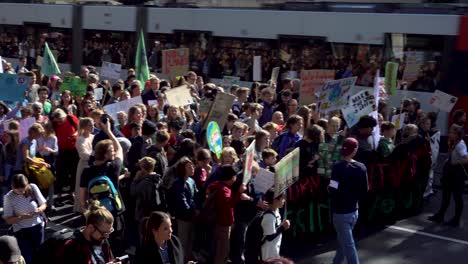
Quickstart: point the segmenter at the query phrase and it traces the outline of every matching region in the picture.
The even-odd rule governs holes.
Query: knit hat
[[[341,155],[346,157],[353,153],[358,147],[359,145],[358,141],[354,138],[346,138],[342,144]]]
[[[0,259],[2,263],[17,262],[21,260],[21,252],[18,245],[16,238],[11,236],[6,236],[6,235],[0,237]]]

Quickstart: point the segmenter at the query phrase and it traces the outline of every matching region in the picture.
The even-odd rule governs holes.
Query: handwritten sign
[[[275,182],[275,174],[265,169],[261,168],[260,169],[253,181],[254,188],[256,193],[261,193],[263,194],[267,192],[270,188],[272,188]]]
[[[253,61],[253,80],[256,81],[261,81],[262,79],[262,77],[261,56],[254,56]]]
[[[121,64],[117,64],[104,61],[102,62],[101,73],[101,77],[105,79],[113,80],[117,80],[121,78],[121,73],[122,69]]]
[[[280,67],[274,67],[272,70],[272,72],[270,80],[271,81],[274,83],[277,83],[278,77],[279,77]]]
[[[29,77],[22,75],[8,74],[4,73],[0,73],[0,96],[1,100],[6,101],[14,102],[16,101],[20,101],[24,99],[24,93],[28,87],[29,81]]]
[[[341,109],[346,106],[348,102],[348,98],[355,84],[357,77],[352,77],[328,82],[321,88],[319,99],[320,105],[320,112],[327,112]]]
[[[275,193],[275,197],[279,196],[282,193],[299,179],[299,162],[300,152],[298,147],[281,159],[275,166],[275,172],[276,170],[275,179],[275,188],[274,186]]]
[[[76,77],[70,76],[65,76],[63,82],[61,89],[61,92],[68,90],[71,92],[72,96],[83,96],[86,94],[86,90],[87,84],[85,80],[83,80],[77,76]]]
[[[162,51],[162,73],[170,77],[171,80],[174,80],[178,76],[185,76],[189,69],[189,48],[181,48],[179,49],[171,49]]]
[[[359,120],[359,118],[365,115],[369,115],[376,108],[375,99],[373,94],[369,93],[369,91],[362,91],[357,94],[350,97],[349,100],[349,106],[342,109],[343,116],[348,126],[351,127],[355,125]]]
[[[134,97],[127,100],[121,101],[120,102],[104,106],[104,109],[107,114],[111,116],[115,120],[117,120],[117,113],[121,111],[127,113],[130,108],[131,107],[137,104],[142,104],[142,101],[141,96],[136,96],[138,97]]]
[[[407,114],[406,112],[401,114],[392,116],[391,122],[395,125],[396,129],[398,130],[404,127],[404,123],[406,119]]]
[[[439,90],[436,90],[431,98],[429,104],[443,111],[447,112],[451,112],[452,108],[454,107],[458,99],[458,98],[449,94],[443,92]]]
[[[316,93],[319,88],[323,87],[326,81],[334,80],[335,76],[335,70],[302,70],[300,74],[301,85],[300,88],[300,98],[299,96],[300,104],[304,105],[314,103],[316,100]]]
[[[246,159],[244,165],[244,173],[243,184],[248,184],[250,181],[252,177],[252,165],[254,160],[255,152],[255,140],[252,141],[252,142],[246,150]]]
[[[94,89],[94,98],[97,102],[98,101],[102,100],[103,96],[103,88],[98,88]]]
[[[213,121],[217,122],[220,127],[220,128],[224,128],[224,126],[227,121],[227,114],[230,110],[233,102],[235,98],[236,97],[228,93],[218,92],[208,114],[204,127],[206,128],[208,122]]]
[[[165,92],[166,97],[169,104],[177,106],[183,106],[188,105],[193,103],[193,99],[190,93],[190,90],[187,85],[184,85],[170,89]]]
[[[412,51],[408,52],[405,52],[406,58],[406,64],[403,75],[403,80],[407,81],[409,83],[413,82],[413,81],[417,80],[422,63],[423,65],[424,59],[424,52],[418,51]]]
[[[396,91],[397,82],[398,64],[398,63],[391,62],[387,62],[386,64],[385,71],[385,88],[387,92],[391,95],[394,95]]]
[[[36,119],[34,117],[30,117],[19,121],[19,134],[20,140],[28,136],[28,131],[31,126],[35,123],[36,123]]]

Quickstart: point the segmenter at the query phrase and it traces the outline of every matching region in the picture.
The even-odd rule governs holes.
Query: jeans
[[[14,235],[18,241],[18,245],[21,251],[21,253],[25,260],[27,264],[32,263],[32,257],[35,252],[44,241],[44,228],[42,224],[38,224],[34,226],[29,228],[24,228],[14,233]]]
[[[234,223],[234,224],[231,231],[230,252],[230,259],[232,262],[232,264],[243,264],[244,262],[245,239],[247,228],[249,223],[247,222],[238,221]]]
[[[359,264],[358,254],[356,249],[352,231],[357,221],[358,217],[358,211],[354,211],[356,212],[345,214],[333,214],[333,224],[335,228],[337,235],[339,246],[334,257],[333,264],[339,264],[343,263],[345,256],[348,264]]]

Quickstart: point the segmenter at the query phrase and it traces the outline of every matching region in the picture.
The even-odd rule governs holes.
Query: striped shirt
[[[46,200],[40,191],[36,184],[30,184],[32,191],[32,196],[26,197],[23,195],[19,195],[15,193],[11,189],[4,197],[4,211],[3,216],[5,219],[9,217],[16,216],[24,214],[30,214],[35,212],[38,207],[46,202]],[[27,228],[35,226],[38,224],[43,224],[43,219],[41,215],[36,215],[33,217],[28,219],[24,219],[13,225],[13,231],[16,232],[23,228]]]

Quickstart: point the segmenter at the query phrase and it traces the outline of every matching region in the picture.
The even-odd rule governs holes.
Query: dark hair
[[[317,125],[313,125],[308,127],[307,127],[304,133],[305,137],[306,137],[315,143],[320,143],[321,137],[321,135],[325,132],[323,128],[321,126]]]
[[[41,86],[37,91],[38,95],[40,92],[46,91],[48,94],[49,90],[47,87],[43,86]]]
[[[196,136],[195,132],[189,129],[187,129],[182,132],[181,133],[180,135],[185,139],[193,139],[191,140],[196,141]]]
[[[193,165],[193,161],[190,158],[186,157],[181,157],[183,158],[179,159],[176,165],[176,170],[175,170],[177,178],[178,177],[185,177],[186,171],[185,167],[187,163],[192,163]],[[193,175],[188,175],[191,176]]]
[[[31,196],[32,192],[32,189],[26,176],[22,174],[16,174],[12,176],[11,182],[12,188],[17,189],[22,188],[26,189],[25,190],[24,196],[27,197]]]
[[[464,115],[466,114],[464,110],[463,109],[459,109],[455,111],[454,110],[453,117],[453,121],[454,123],[458,123],[460,118]]]
[[[154,230],[158,230],[164,221],[169,220],[171,219],[169,214],[163,212],[157,211],[155,211],[151,213],[150,217],[145,217],[142,222],[142,229],[141,227],[143,240],[146,243],[153,241],[154,241],[154,237],[152,231]]]
[[[232,179],[233,177],[237,175],[237,172],[235,168],[231,165],[223,165],[220,169],[220,176],[219,180],[222,181],[228,181]]]
[[[394,129],[395,129],[395,126],[392,122],[386,121],[382,123],[381,128],[381,133],[382,133],[389,130]]]
[[[196,159],[197,161],[201,161],[209,159],[211,159],[211,153],[208,149],[202,148],[198,150],[196,154]]]
[[[286,129],[290,129],[293,125],[297,124],[300,121],[304,119],[301,116],[297,115],[292,115],[287,119],[285,127]]]
[[[196,142],[191,139],[186,138],[181,141],[179,148],[177,152],[169,164],[169,166],[174,165],[181,158],[185,156],[193,160],[195,159]]]
[[[283,197],[284,195],[285,194],[281,194],[276,197],[275,198],[275,193],[274,189],[270,189],[264,194],[263,199],[264,201],[270,204],[272,204],[275,199],[279,199]]]
[[[119,83],[115,83],[112,87],[112,92],[115,93],[120,90],[123,90],[123,85]]]
[[[156,132],[156,142],[161,143],[165,142],[165,141],[169,140],[170,136],[167,132],[168,131],[162,130],[160,130]]]
[[[359,120],[356,126],[359,128],[372,128],[376,126],[377,124],[377,122],[373,117],[369,116],[362,116]]]

